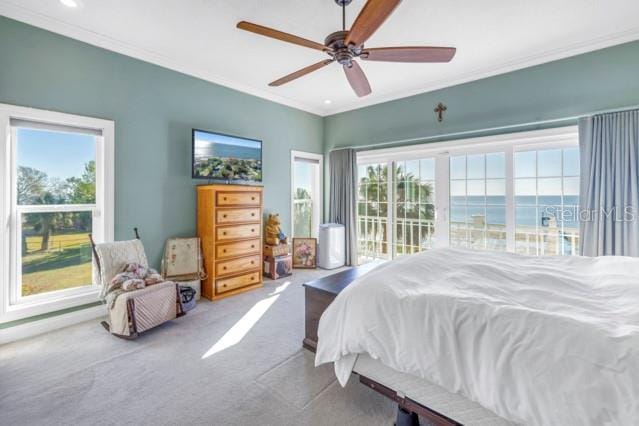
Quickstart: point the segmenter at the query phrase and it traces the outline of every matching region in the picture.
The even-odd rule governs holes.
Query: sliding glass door
[[[433,246],[435,239],[435,162],[434,158],[419,159],[366,164],[360,164],[358,168],[358,251],[360,264],[375,259],[388,259],[407,254],[416,253]]]
[[[361,264],[373,259],[388,259],[392,257],[390,243],[390,230],[388,226],[391,221],[389,205],[389,169],[387,164],[381,163],[361,165],[358,168],[358,218],[357,222],[358,252]]]
[[[393,248],[395,256],[416,253],[433,246],[434,240],[434,198],[435,162],[433,158],[410,160],[394,162],[394,179],[393,218],[395,235]]]
[[[577,255],[579,238],[578,230],[579,151],[576,127],[476,139],[358,153],[358,244],[360,263],[378,258],[387,259],[418,252],[434,247],[457,247],[516,252],[535,255]]]

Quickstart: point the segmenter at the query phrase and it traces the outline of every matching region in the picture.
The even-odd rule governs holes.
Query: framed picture
[[[317,258],[317,238],[293,238],[292,257],[293,255],[293,268],[305,268],[312,269],[316,268]]]

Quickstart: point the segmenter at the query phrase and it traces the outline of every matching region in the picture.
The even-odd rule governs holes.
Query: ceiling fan
[[[275,39],[322,51],[328,54],[330,58],[301,69],[272,82],[268,86],[280,86],[324,67],[336,61],[342,65],[347,79],[357,96],[362,97],[371,93],[371,87],[362,69],[354,59],[358,58],[371,61],[426,63],[449,62],[455,55],[456,49],[452,47],[438,47],[416,46],[369,48],[365,48],[364,44],[389,16],[402,0],[368,0],[353,24],[350,30],[345,29],[345,16],[346,6],[350,4],[352,0],[334,0],[342,9],[342,30],[329,34],[323,44],[270,28],[244,21],[238,23],[237,28]]]

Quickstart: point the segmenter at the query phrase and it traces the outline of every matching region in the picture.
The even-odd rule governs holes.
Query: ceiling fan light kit
[[[452,47],[439,47],[417,46],[370,48],[365,48],[364,44],[384,22],[399,4],[402,0],[368,0],[355,20],[350,30],[346,30],[345,8],[353,0],[334,0],[336,4],[342,7],[342,30],[331,33],[326,37],[323,45],[310,40],[277,30],[248,22],[242,21],[237,24],[237,28],[264,36],[325,52],[331,58],[319,62],[294,72],[270,83],[269,86],[280,86],[324,67],[334,62],[342,65],[347,79],[357,96],[362,97],[371,93],[371,87],[363,71],[355,59],[374,61],[418,63],[436,63],[449,62],[455,55],[456,49]]]

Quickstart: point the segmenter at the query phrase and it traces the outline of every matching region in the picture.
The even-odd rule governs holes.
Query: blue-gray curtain
[[[580,119],[579,125],[580,158],[581,168],[580,207],[580,251],[582,255],[589,256],[617,255],[630,256],[639,256],[639,110],[597,115]]]
[[[330,190],[329,205],[329,222],[343,224],[345,227],[345,259],[347,265],[357,265],[356,207],[357,199],[357,173],[356,152],[352,149],[341,149],[330,152],[329,157]]]

